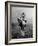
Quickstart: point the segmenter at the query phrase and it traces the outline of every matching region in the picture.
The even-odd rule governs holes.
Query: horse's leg
[[[24,30],[23,32],[24,28],[25,27],[21,27],[21,34],[24,38],[25,34]]]

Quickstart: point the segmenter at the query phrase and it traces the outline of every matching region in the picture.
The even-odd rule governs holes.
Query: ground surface
[[[33,36],[33,28],[32,24],[27,24],[23,31],[21,30],[20,26],[17,25],[19,24],[16,24],[12,23],[11,28],[11,32],[12,38],[32,38]]]

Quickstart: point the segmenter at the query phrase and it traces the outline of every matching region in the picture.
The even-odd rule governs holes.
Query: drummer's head
[[[22,18],[26,17],[25,16],[24,11],[22,14]]]

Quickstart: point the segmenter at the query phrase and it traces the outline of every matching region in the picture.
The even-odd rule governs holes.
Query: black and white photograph
[[[5,28],[5,34],[6,32],[5,36],[5,40],[6,44],[10,44],[13,43],[11,44],[24,43],[28,43],[37,42],[37,33],[36,35],[37,31],[37,27],[36,29],[37,25],[36,27],[37,23],[37,18],[36,20],[37,16],[37,4],[35,3],[29,3],[23,2],[25,3],[21,2],[6,2],[5,9],[6,10],[5,13],[5,20],[6,18],[5,25],[6,25]]]
[[[20,7],[16,6],[18,7],[12,7],[11,10],[11,19],[10,17],[11,21],[10,19],[11,23],[10,28],[12,36],[12,38],[33,38],[33,24],[32,15],[33,11],[32,8],[27,8],[29,7],[23,8],[25,7]]]

